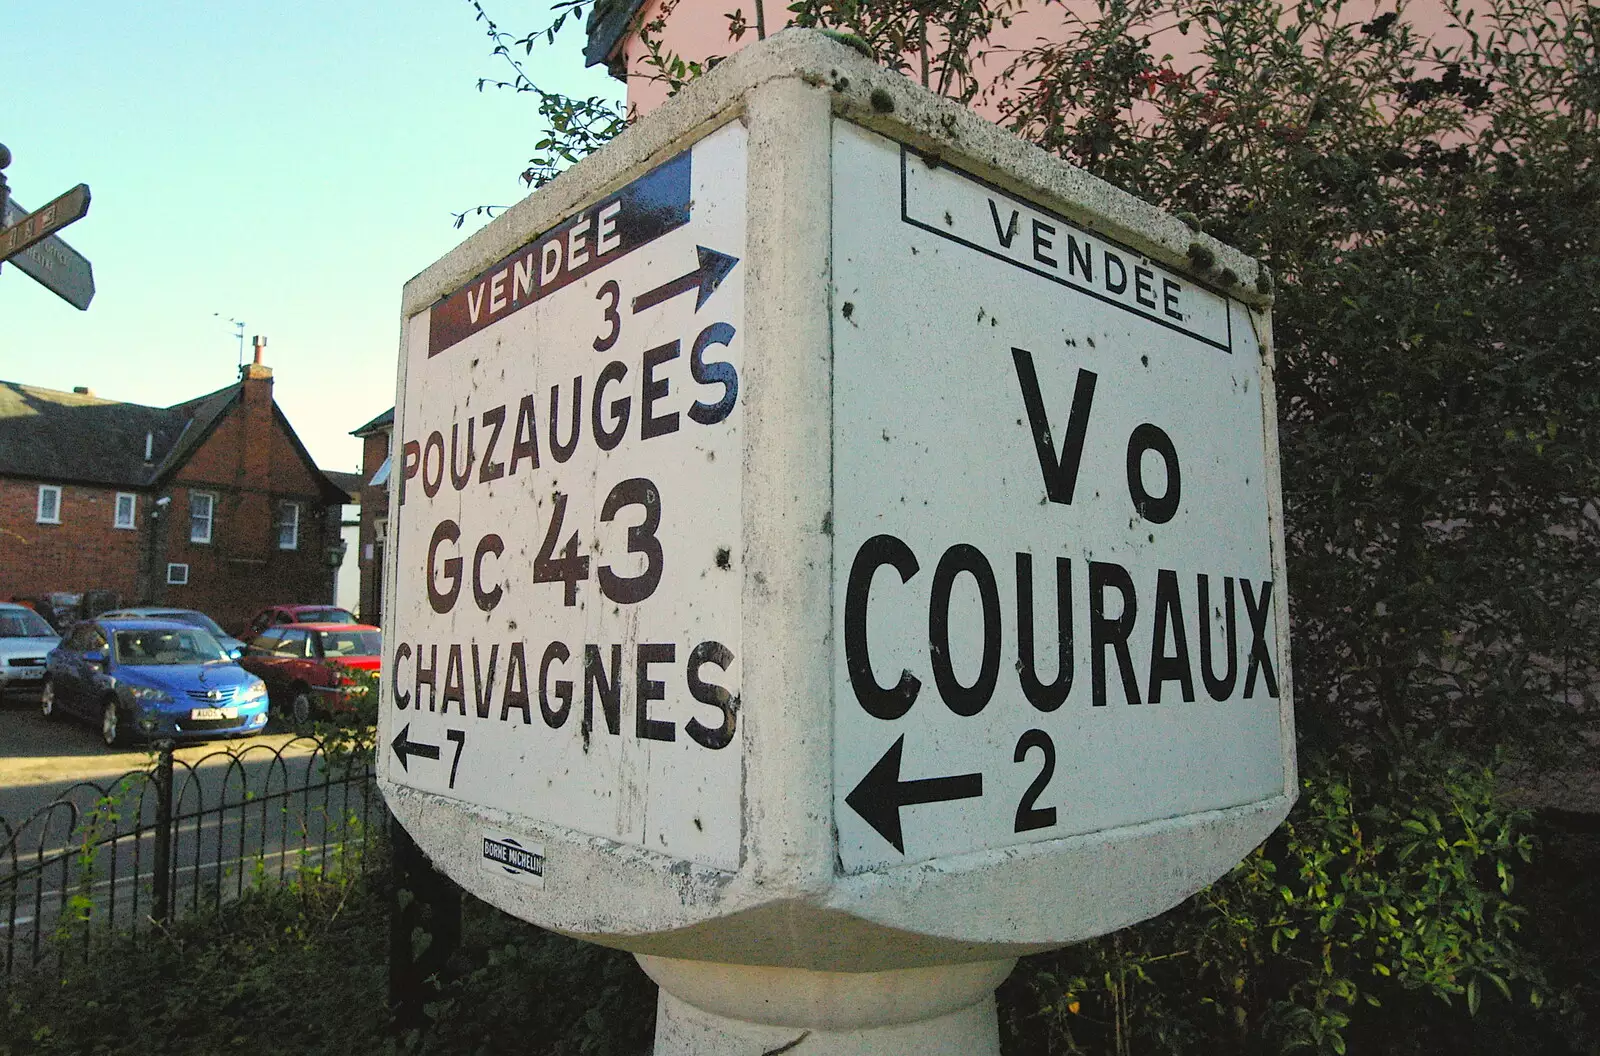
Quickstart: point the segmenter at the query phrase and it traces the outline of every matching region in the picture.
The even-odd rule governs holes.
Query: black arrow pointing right
[[[440,749],[438,745],[408,741],[409,722],[396,736],[391,743],[391,747],[401,762],[402,768],[408,771],[408,756],[414,756],[436,760],[440,758]]]
[[[980,797],[983,791],[982,773],[976,773],[901,781],[900,775],[904,738],[902,734],[846,798],[846,803],[903,855],[904,850],[900,811],[905,806]]]
[[[637,314],[680,294],[693,290],[697,291],[695,310],[700,309],[738,262],[738,258],[701,246],[696,246],[698,264],[695,269],[634,298],[631,307],[633,313]]]

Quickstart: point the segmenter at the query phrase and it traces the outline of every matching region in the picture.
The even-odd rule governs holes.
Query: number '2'
[[[1038,748],[1043,756],[1043,765],[1023,795],[1016,812],[1014,831],[1019,833],[1054,826],[1058,818],[1055,807],[1038,808],[1034,805],[1051,780],[1056,765],[1056,753],[1052,740],[1044,731],[1034,728],[1024,732],[1017,743],[1014,754],[1014,762],[1022,763],[1031,749]]]

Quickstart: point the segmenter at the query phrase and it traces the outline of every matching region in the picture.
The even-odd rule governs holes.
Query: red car
[[[296,623],[326,623],[353,624],[357,623],[356,617],[345,609],[325,604],[282,604],[268,607],[257,612],[239,634],[239,638],[247,642],[258,636],[271,627]]]
[[[306,622],[271,627],[252,639],[238,663],[266,683],[274,707],[288,713],[297,725],[307,722],[313,714],[348,709],[352,706],[346,698],[354,687],[347,675],[353,670],[375,671],[380,667],[381,635],[378,627],[350,622]]]

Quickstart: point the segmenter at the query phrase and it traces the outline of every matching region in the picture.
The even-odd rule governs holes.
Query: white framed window
[[[278,504],[277,531],[277,545],[280,550],[296,550],[298,545],[299,503],[284,501]]]
[[[40,484],[38,492],[36,519],[38,523],[51,524],[59,524],[61,509],[61,490],[60,486]]]
[[[166,581],[168,585],[187,585],[189,580],[189,565],[185,563],[168,563],[167,568],[167,576]]]
[[[214,495],[202,492],[190,492],[189,497],[190,525],[190,541],[194,543],[211,543],[213,535],[214,507]]]
[[[130,493],[117,493],[114,517],[114,527],[118,529],[136,529],[137,496]]]

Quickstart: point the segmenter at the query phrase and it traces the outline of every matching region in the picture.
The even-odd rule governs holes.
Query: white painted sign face
[[[833,165],[835,820],[846,873],[1085,833],[1266,800],[1284,793],[1276,625],[1281,616],[1273,579],[1259,342],[1245,308],[1049,212],[880,137],[835,121]]]
[[[739,719],[740,405],[745,219],[745,130],[733,123],[542,234],[408,322],[404,391],[398,414],[395,607],[386,630],[381,762],[388,781],[718,868],[737,868],[740,842],[741,735]],[[484,867],[536,885],[561,881],[545,874],[542,844],[498,831],[485,833]]]

